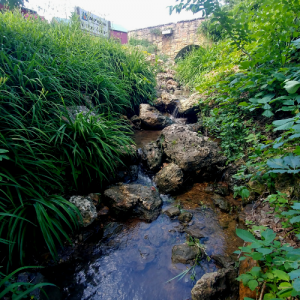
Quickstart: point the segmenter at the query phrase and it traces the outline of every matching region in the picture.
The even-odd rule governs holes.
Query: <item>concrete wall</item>
[[[172,23],[130,31],[128,33],[128,38],[146,39],[158,47],[158,54],[165,54],[174,59],[179,51],[185,47],[189,45],[204,45],[208,43],[207,39],[202,35],[197,33],[197,30],[201,22],[205,19],[201,18],[197,19],[177,22],[178,23]],[[166,35],[158,34],[154,31],[161,32],[170,28],[172,29],[172,34]]]

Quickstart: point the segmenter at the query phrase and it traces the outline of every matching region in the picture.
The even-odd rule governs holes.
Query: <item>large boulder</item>
[[[200,249],[196,246],[190,246],[186,244],[180,244],[182,245],[177,245],[173,246],[172,251],[172,262],[175,263],[181,263],[186,264],[190,262],[196,258],[199,253],[202,257],[203,253],[201,252],[200,254],[201,249]]]
[[[141,118],[140,120],[139,116],[135,115],[131,117],[130,121],[132,122],[134,129],[140,130],[141,126]]]
[[[169,93],[164,91],[163,93],[162,91],[161,97],[157,99],[154,101],[154,105],[157,109],[161,111],[166,112],[172,113],[177,106],[179,102],[179,98]]]
[[[197,281],[196,285],[193,288],[191,292],[192,296],[192,300],[209,300],[226,299],[226,296],[229,296],[237,292],[238,286],[236,280],[237,274],[237,270],[232,267],[228,267],[230,268],[225,268],[221,269],[216,272],[204,274],[201,279]]]
[[[169,117],[165,116],[159,112],[156,108],[151,106],[148,104],[140,104],[140,112],[139,116],[141,120],[142,124],[143,127],[149,129],[162,129],[172,124],[173,122]]]
[[[164,194],[173,193],[175,192],[182,186],[183,182],[183,173],[181,169],[175,164],[174,163],[170,163],[157,173],[154,179],[154,181],[156,184],[160,192]]]
[[[81,226],[86,227],[92,223],[97,217],[97,213],[96,208],[93,203],[93,201],[88,195],[87,197],[81,196],[73,196],[68,200],[77,207],[82,217],[82,219]]]
[[[150,170],[153,171],[157,171],[160,167],[162,164],[162,159],[163,155],[162,151],[161,146],[159,146],[157,142],[151,142],[147,144],[146,144],[142,150],[142,156],[141,154],[142,159]]]
[[[197,93],[192,94],[189,98],[180,100],[179,103],[179,107],[178,112],[181,114],[188,115],[192,114],[195,115],[198,111],[199,113],[199,100],[201,99],[201,95],[197,92]]]
[[[140,184],[118,184],[120,185],[113,186],[106,190],[105,190],[104,194],[113,213],[121,217],[130,216],[137,217],[144,220],[149,221],[154,220],[159,215],[162,201],[157,190],[153,187],[144,186]]]
[[[226,158],[220,154],[220,149],[215,142],[208,141],[208,139],[200,136],[195,132],[190,131],[185,125],[173,124],[162,131],[160,138],[164,152],[168,159],[174,163],[185,172],[193,172],[206,171],[214,176],[217,170],[216,166],[220,167],[224,165]]]

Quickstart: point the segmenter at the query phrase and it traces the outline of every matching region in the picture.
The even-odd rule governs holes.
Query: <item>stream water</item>
[[[90,243],[81,249],[73,263],[66,264],[62,269],[55,269],[54,283],[61,287],[63,294],[63,299],[84,300],[182,300],[191,299],[191,290],[196,282],[190,278],[191,272],[180,280],[172,279],[192,266],[181,264],[173,264],[171,258],[173,246],[186,242],[186,235],[177,219],[171,219],[162,213],[154,222],[148,223],[135,219],[131,219],[124,223],[119,223],[112,221],[105,225],[103,237],[97,241]],[[205,246],[208,255],[217,254],[226,256],[230,255],[242,243],[235,235],[236,220],[234,214],[223,213],[215,208],[210,200],[211,195],[207,190],[208,182],[191,186],[188,191],[174,197],[162,195],[163,203],[163,210],[171,206],[180,204],[182,210],[192,212],[193,218],[190,225],[194,224],[201,225],[205,237],[200,240]],[[217,270],[217,266],[213,260],[209,261],[204,258],[199,265],[195,267],[195,280],[200,279],[203,274]],[[155,139],[159,136],[159,131],[151,132],[140,131],[136,137],[136,143],[140,146]],[[150,186],[154,185],[150,177],[140,169],[136,183]]]

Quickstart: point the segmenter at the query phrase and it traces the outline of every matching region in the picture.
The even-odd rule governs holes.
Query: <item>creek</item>
[[[47,277],[60,287],[63,294],[63,299],[82,300],[152,300],[156,299],[163,300],[184,300],[191,299],[191,290],[197,280],[207,273],[216,271],[219,267],[213,259],[209,261],[204,257],[194,270],[195,279],[190,279],[191,271],[180,280],[176,279],[170,280],[192,266],[179,263],[174,264],[171,259],[173,246],[185,243],[187,236],[177,218],[171,219],[166,214],[161,213],[157,219],[149,223],[136,219],[130,219],[125,222],[111,219],[95,234],[92,240],[77,250],[76,257],[67,262],[47,270]],[[196,183],[185,186],[185,191],[175,196],[161,195],[163,202],[162,211],[172,206],[180,206],[182,211],[193,213],[193,218],[189,225],[201,225],[204,237],[199,240],[205,246],[206,252],[209,256],[218,255],[229,257],[242,243],[234,233],[237,225],[235,213],[224,213],[214,206],[211,198],[212,194],[208,187],[213,183]],[[138,131],[134,139],[139,148],[151,141],[156,140],[161,131]],[[138,179],[134,182],[148,186],[155,186],[151,177],[144,172],[140,165]],[[230,194],[228,201],[235,201]]]

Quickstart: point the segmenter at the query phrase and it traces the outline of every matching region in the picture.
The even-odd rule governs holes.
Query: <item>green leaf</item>
[[[274,121],[272,124],[277,127],[278,126],[280,126],[287,123],[293,121],[294,123],[294,118],[287,118],[289,119],[285,119]]]
[[[251,280],[248,282],[248,286],[253,292],[255,290],[258,285],[258,284],[257,280]]]
[[[277,159],[270,159],[267,161],[267,165],[271,168],[284,169],[286,168],[286,166],[281,158]]]
[[[300,269],[296,270],[295,270],[289,273],[291,280],[295,279],[299,277],[300,277]]]
[[[289,281],[290,280],[290,276],[285,272],[280,270],[273,270],[273,274],[281,280]]]
[[[277,80],[282,81],[286,80],[286,76],[281,73],[274,73],[273,75]]]
[[[291,155],[284,157],[284,159],[283,159],[285,164],[289,166],[293,169],[295,170],[296,169],[300,167],[300,156],[296,156]]]
[[[237,228],[239,229],[236,229],[236,232],[237,236],[244,240],[244,241],[249,242],[255,242],[257,241],[253,235],[248,231],[241,229]]]
[[[240,275],[237,279],[238,281],[242,281],[245,286],[249,281],[253,279],[253,276],[249,274],[244,274]]]
[[[282,130],[286,130],[291,129],[294,123],[294,121],[290,122],[284,124],[280,126],[275,128],[274,131]]]
[[[274,251],[271,249],[263,248],[259,248],[255,250],[257,250],[257,251],[264,255],[266,255],[271,253]]]
[[[298,203],[294,203],[292,206],[292,208],[296,210],[300,210],[300,202],[296,202]],[[299,211],[299,213],[300,213],[300,212]]]
[[[263,257],[263,255],[264,254],[255,252],[251,254],[252,259],[255,260],[261,260]]]
[[[258,277],[260,273],[261,269],[260,267],[253,267],[250,271],[250,273],[254,276]]]
[[[267,94],[267,95],[263,97],[264,98],[258,100],[258,103],[265,104],[269,102],[273,97],[274,99],[275,94]]]
[[[300,86],[300,82],[298,81],[290,81],[286,82],[286,83],[284,87],[286,89],[288,93],[292,94],[296,93],[298,89]]]
[[[300,290],[300,279],[299,278],[297,279],[293,282],[293,288],[297,291],[299,292]]]
[[[263,116],[270,117],[274,115],[271,110],[265,110],[262,114]]]
[[[283,297],[285,298],[290,296],[293,290],[293,288],[288,288],[284,289],[277,293],[278,296],[282,298]]]
[[[268,228],[269,229],[265,229],[267,230],[263,231],[261,235],[263,236],[261,237],[264,237],[266,243],[270,243],[275,239],[276,235],[276,233],[274,233],[274,231]]]
[[[292,224],[300,222],[300,216],[295,216],[297,217],[294,217],[290,219],[290,223]]]

